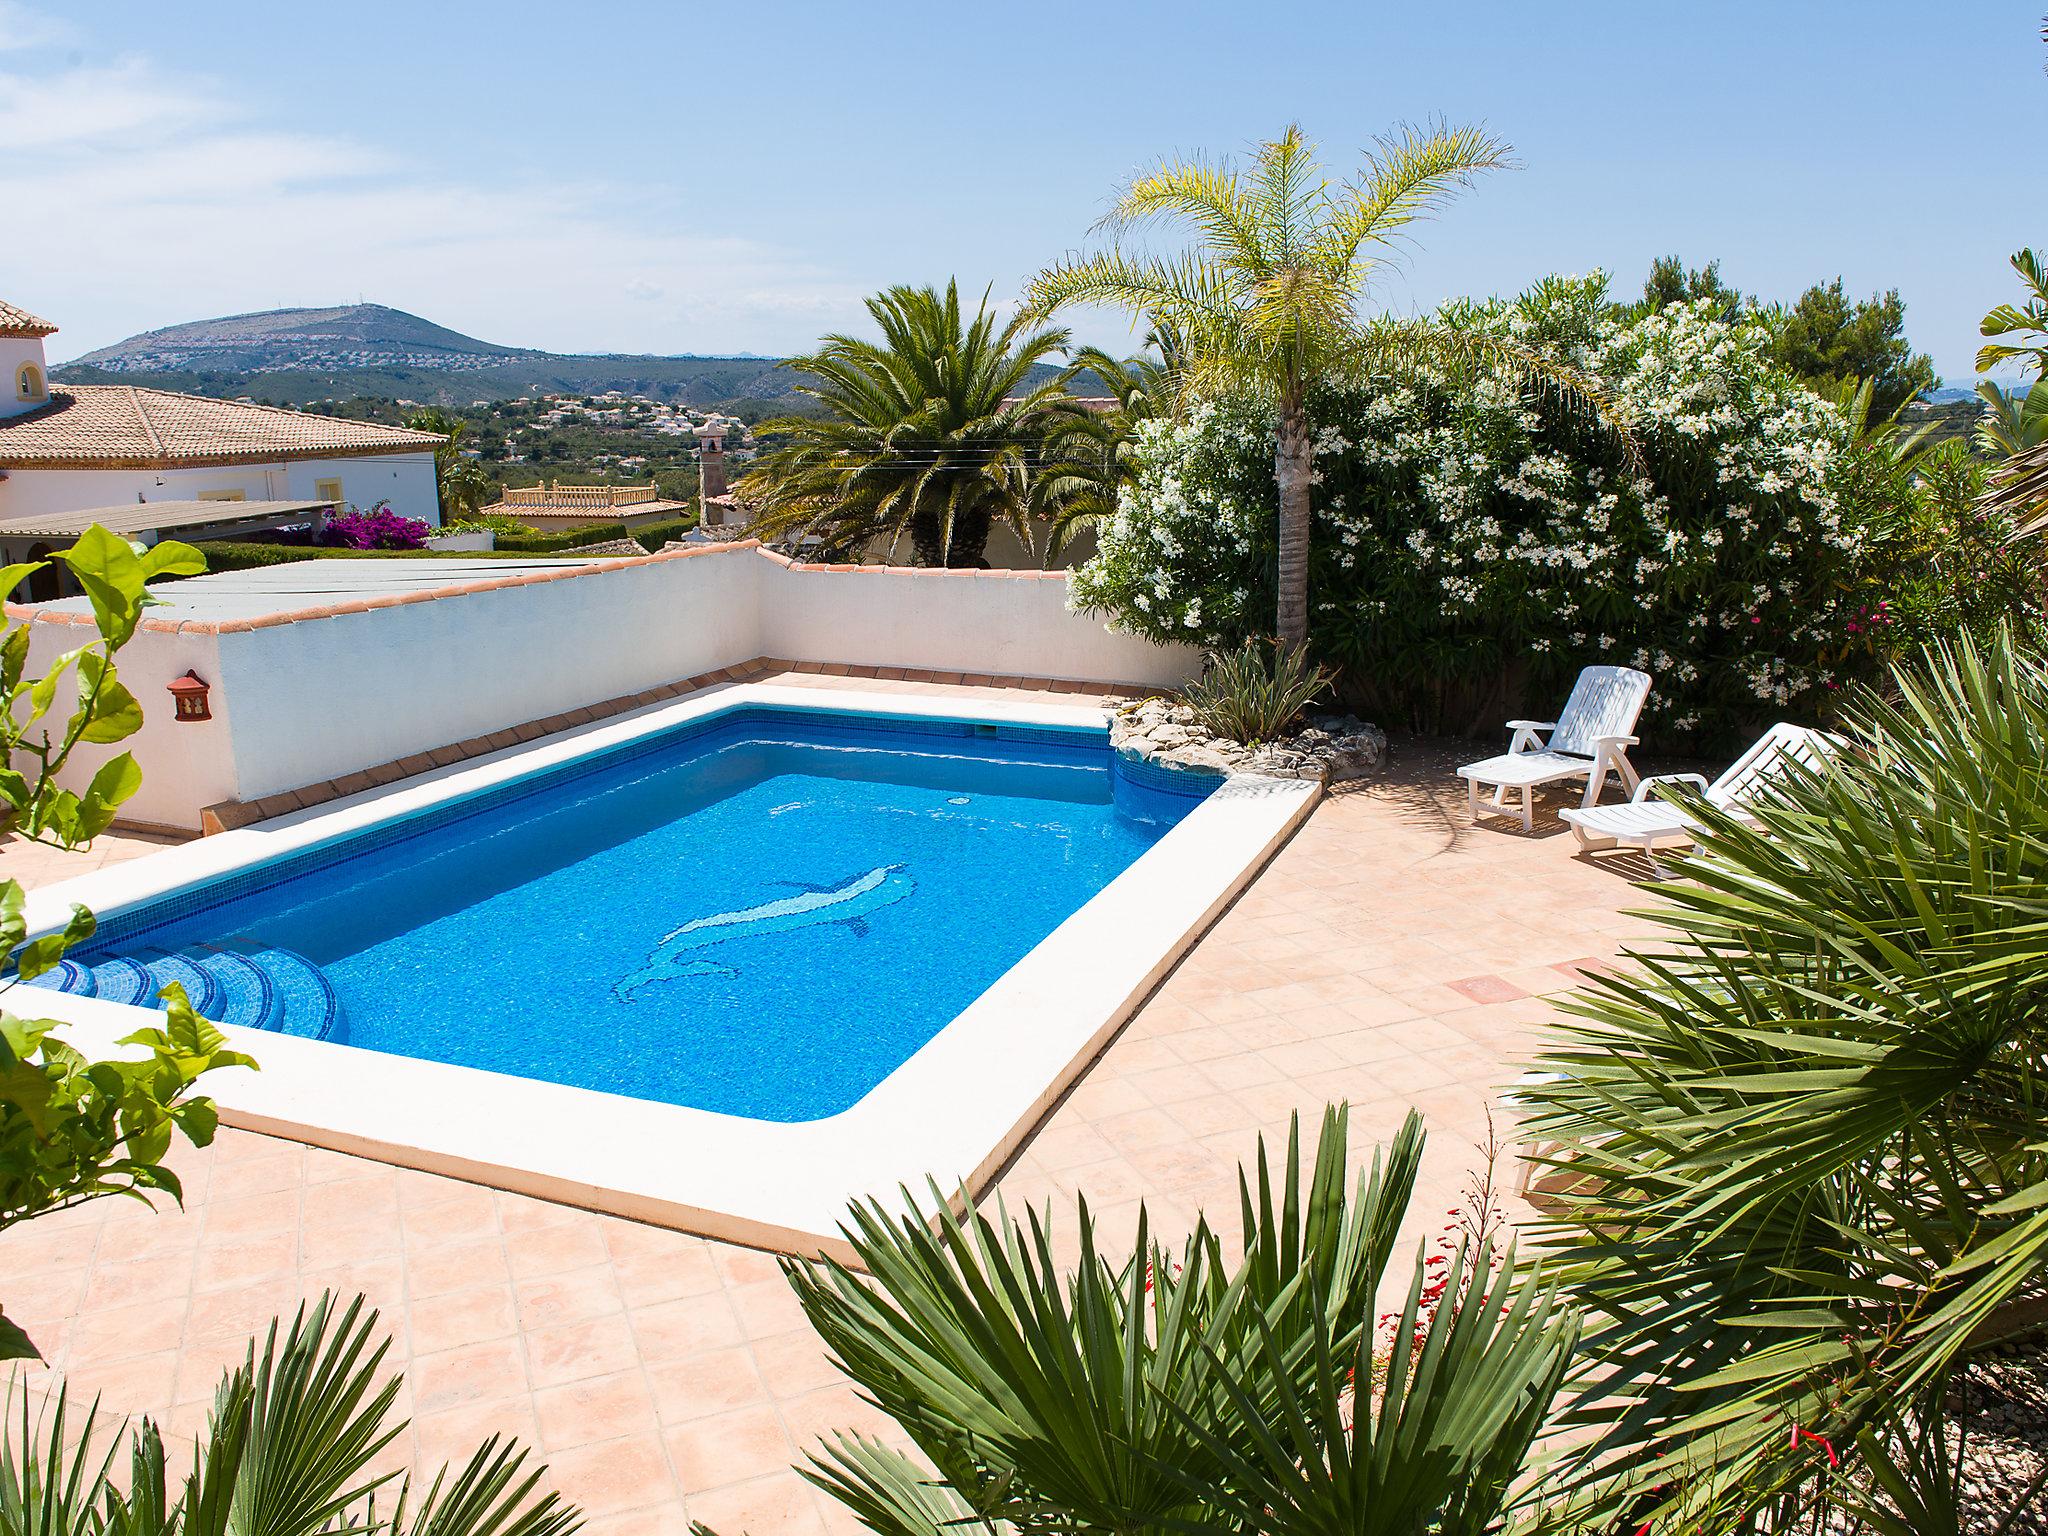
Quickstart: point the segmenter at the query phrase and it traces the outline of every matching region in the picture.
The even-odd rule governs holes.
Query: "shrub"
[[[1450,1256],[1397,1258],[1424,1142],[1415,1114],[1361,1175],[1349,1157],[1347,1110],[1326,1111],[1319,1144],[1305,1163],[1297,1124],[1283,1153],[1240,1169],[1242,1256],[1232,1265],[1221,1236],[1203,1217],[1177,1251],[1158,1242],[1141,1208],[1133,1245],[1111,1247],[1082,1199],[1071,1213],[1079,1260],[1069,1268],[1054,1258],[1050,1215],[960,1214],[935,1190],[931,1210],[893,1214],[875,1202],[857,1207],[843,1230],[860,1272],[832,1260],[783,1262],[808,1319],[864,1396],[895,1421],[927,1465],[878,1440],[841,1432],[812,1454],[804,1473],[874,1531],[1193,1532],[1473,1532],[1495,1530],[1573,1354],[1578,1322],[1542,1276],[1522,1272],[1482,1234]],[[1375,1296],[1395,1311],[1376,1329]]]
[[[1575,1449],[1579,1474],[1626,1530],[1848,1530],[1810,1513],[1836,1451],[1863,1481],[1933,1423],[1976,1360],[2041,1324],[2048,1295],[2048,960],[2041,943],[2040,893],[2048,883],[2048,666],[2001,641],[1982,654],[1966,642],[1896,672],[1897,703],[1860,690],[1846,711],[1852,746],[1821,771],[1788,770],[1753,804],[1757,829],[1699,805],[1707,830],[1658,917],[1663,937],[1583,993],[1519,1096],[1536,1111],[1526,1133],[1552,1149],[1555,1218],[1547,1235],[1590,1319],[1581,1419],[1606,1431]],[[1871,1529],[1935,1531],[1914,1521]]]
[[[1442,319],[1552,351],[1600,381],[1633,425],[1635,460],[1619,436],[1501,377],[1438,366],[1415,386],[1348,385],[1313,399],[1316,518],[1312,565],[1312,645],[1358,701],[1423,729],[1493,724],[1520,705],[1546,704],[1589,661],[1637,665],[1657,675],[1645,735],[1704,742],[1745,736],[1761,719],[1819,711],[1845,680],[1868,674],[1880,652],[1856,620],[1857,608],[1888,597],[1873,585],[1871,542],[1855,492],[1850,436],[1839,412],[1774,369],[1761,328],[1719,319],[1710,300],[1625,321],[1611,313],[1598,277],[1548,280],[1516,301],[1447,306]],[[1273,427],[1263,409],[1226,397],[1137,429],[1136,480],[1102,528],[1098,556],[1073,576],[1073,601],[1128,631],[1224,649],[1259,631],[1273,605]]]
[[[325,1293],[282,1329],[276,1321],[238,1366],[223,1372],[185,1475],[151,1419],[102,1430],[97,1401],[87,1406],[80,1423],[62,1383],[32,1415],[33,1387],[26,1379],[9,1384],[0,1452],[0,1526],[11,1532],[129,1533],[133,1536],[220,1536],[224,1532],[293,1536],[342,1531],[357,1536],[571,1536],[582,1524],[581,1512],[542,1486],[544,1467],[527,1468],[527,1453],[511,1440],[493,1435],[459,1469],[444,1467],[425,1485],[390,1468],[408,1423],[390,1420],[403,1381],[378,1376],[390,1344],[374,1339],[377,1316],[359,1298],[340,1310]]]
[[[426,522],[396,515],[385,504],[368,511],[351,510],[329,519],[317,538],[322,546],[362,550],[414,550],[423,548],[433,529]]]
[[[1285,734],[1305,707],[1329,686],[1333,675],[1312,663],[1305,652],[1254,640],[1231,652],[1211,656],[1202,677],[1182,691],[1181,699],[1193,712],[1198,722],[1212,733],[1249,745],[1270,742]]]
[[[180,1198],[178,1177],[163,1162],[176,1133],[201,1147],[212,1140],[216,1120],[213,1104],[188,1092],[204,1072],[248,1060],[225,1049],[221,1032],[194,1014],[180,987],[167,987],[165,1022],[136,1030],[120,1043],[145,1049],[144,1056],[94,1062],[58,1038],[59,1021],[25,1018],[0,1005],[0,1228],[115,1193],[146,1199],[155,1190]],[[106,759],[81,793],[59,785],[59,777],[79,746],[113,746],[142,726],[142,707],[117,676],[115,659],[152,601],[144,584],[155,577],[196,572],[203,564],[191,546],[167,540],[141,552],[97,525],[59,554],[90,598],[97,637],[58,659],[43,679],[28,679],[29,625],[13,625],[0,643],[0,693],[11,706],[0,714],[0,834],[67,849],[82,847],[104,830],[141,783],[140,770],[126,751]],[[96,930],[91,913],[77,906],[63,931],[30,938],[20,883],[0,879],[0,1000],[23,1004],[37,995],[15,986],[44,974]],[[35,1355],[37,1350],[16,1325],[0,1315],[0,1360]],[[6,591],[41,566],[38,562],[0,568],[0,591]]]

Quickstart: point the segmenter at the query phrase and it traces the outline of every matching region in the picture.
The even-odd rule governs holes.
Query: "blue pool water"
[[[218,988],[247,984],[241,955],[302,957],[325,978],[340,1006],[331,1036],[359,1046],[767,1120],[800,1121],[834,1114],[859,1100],[1196,805],[1201,792],[1131,783],[1114,764],[1104,734],[917,722],[752,707],[431,816],[112,920],[83,963],[152,953],[238,967]]]

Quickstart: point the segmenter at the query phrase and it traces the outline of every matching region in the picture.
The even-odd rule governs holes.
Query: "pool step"
[[[232,940],[215,954],[235,955],[263,973],[273,990],[273,1005],[260,1027],[307,1038],[324,1039],[336,1037],[343,1017],[339,996],[318,966],[297,952],[249,938]]]
[[[139,957],[113,957],[86,964],[69,958],[28,985],[142,1007],[155,1007],[162,988],[173,982],[183,985],[195,1011],[215,1022],[311,1038],[335,1038],[343,1014],[338,996],[319,968],[297,952],[244,937],[222,946],[193,946],[181,952],[145,952]]]

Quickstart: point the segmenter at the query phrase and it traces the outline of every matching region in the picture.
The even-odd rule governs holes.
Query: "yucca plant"
[[[1211,655],[1201,677],[1181,691],[1180,700],[1192,711],[1197,721],[1213,733],[1248,745],[1270,742],[1285,734],[1309,704],[1330,686],[1333,674],[1311,662],[1304,651],[1253,639],[1235,650]]]
[[[421,1495],[406,1476],[372,1469],[406,1425],[388,1418],[401,1383],[396,1375],[378,1379],[389,1341],[375,1340],[377,1315],[358,1297],[341,1309],[324,1293],[281,1331],[277,1322],[220,1385],[190,1469],[180,1481],[170,1471],[160,1429],[149,1419],[107,1430],[95,1402],[78,1420],[61,1385],[38,1413],[23,1382],[10,1385],[7,1431],[0,1439],[0,1532],[8,1536],[569,1536],[582,1524],[580,1513],[553,1492],[537,1493],[545,1468],[526,1468],[526,1453],[512,1442],[491,1437],[458,1473],[444,1467]]]
[[[1078,1533],[1271,1532],[1403,1536],[1427,1530],[1471,1536],[1495,1527],[1574,1350],[1575,1324],[1542,1279],[1496,1269],[1488,1243],[1459,1253],[1447,1292],[1418,1254],[1376,1377],[1373,1297],[1389,1279],[1424,1140],[1414,1115],[1354,1185],[1345,1108],[1327,1111],[1311,1165],[1304,1166],[1298,1121],[1277,1171],[1260,1142],[1254,1170],[1240,1170],[1243,1249],[1234,1265],[1205,1219],[1174,1253],[1156,1239],[1142,1212],[1130,1251],[1104,1252],[1085,1198],[1073,1212],[1080,1259],[1064,1273],[1054,1259],[1048,1216],[959,1215],[943,1200],[893,1216],[874,1203],[856,1208],[844,1232],[863,1273],[834,1262],[785,1262],[784,1270],[839,1366],[911,1437],[922,1461],[857,1436],[838,1435],[804,1472],[883,1536],[937,1536],[962,1530]]]
[[[1700,806],[1707,830],[1657,914],[1665,941],[1632,954],[1633,966],[1581,993],[1531,1089],[1534,1137],[1557,1146],[1558,1213],[1544,1234],[1562,1261],[1565,1289],[1588,1309],[1588,1359],[1576,1421],[1596,1431],[1575,1468],[1582,1507],[1649,1520],[1651,1531],[1772,1529],[1819,1498],[1823,1472],[1880,1480],[1937,1464],[1924,1455],[1859,1466],[1864,1448],[1897,1439],[1890,1425],[1938,1421],[1947,1387],[1979,1351],[2048,1323],[2048,669],[2005,639],[1982,652],[1964,642],[1896,671],[1894,701],[1866,692],[1847,708],[1849,747],[1821,769],[1789,768],[1753,806],[1755,828]]]

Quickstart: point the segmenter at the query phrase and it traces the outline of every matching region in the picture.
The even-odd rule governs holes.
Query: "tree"
[[[1058,558],[1076,535],[1094,528],[1115,512],[1120,493],[1133,482],[1133,437],[1138,423],[1155,418],[1172,406],[1172,350],[1162,345],[1163,358],[1142,354],[1119,360],[1099,349],[1085,346],[1072,354],[1071,369],[1098,380],[1115,405],[1107,411],[1077,410],[1048,440],[1045,499],[1050,511],[1043,553],[1047,564]],[[1148,344],[1159,345],[1163,340],[1157,332],[1147,338]]]
[[[1032,313],[1048,315],[1077,302],[1118,306],[1171,329],[1185,350],[1179,383],[1184,392],[1253,391],[1272,405],[1278,423],[1273,454],[1278,507],[1276,635],[1290,649],[1306,644],[1313,439],[1309,393],[1340,374],[1395,377],[1411,371],[1419,358],[1473,353],[1513,359],[1530,375],[1581,392],[1581,380],[1506,339],[1465,337],[1427,321],[1385,317],[1362,324],[1357,308],[1399,239],[1416,221],[1479,173],[1508,164],[1508,145],[1476,128],[1412,130],[1382,141],[1353,181],[1332,187],[1297,126],[1278,139],[1260,146],[1247,169],[1197,161],[1169,162],[1129,184],[1102,225],[1114,235],[1157,220],[1177,220],[1194,237],[1191,249],[1173,257],[1111,250],[1072,257],[1038,275],[1028,291]]]
[[[1751,303],[1739,291],[1724,284],[1721,278],[1719,260],[1710,261],[1704,269],[1687,269],[1678,255],[1656,258],[1644,287],[1643,297],[1635,312],[1635,318],[1660,311],[1671,303],[1691,303],[1707,297],[1717,302],[1719,319],[1733,323]]]
[[[60,1386],[33,1419],[27,1381],[10,1385],[0,1457],[0,1530],[85,1536],[301,1536],[343,1531],[351,1536],[570,1536],[583,1524],[580,1511],[540,1485],[546,1468],[526,1469],[526,1451],[493,1435],[457,1473],[443,1467],[423,1491],[407,1476],[380,1470],[407,1424],[387,1422],[402,1385],[399,1377],[377,1378],[390,1343],[374,1340],[376,1312],[365,1313],[360,1296],[342,1310],[325,1294],[282,1331],[274,1321],[259,1351],[253,1342],[242,1365],[223,1374],[188,1474],[175,1472],[158,1426],[149,1419],[103,1432],[96,1402],[77,1424],[66,1388]]]
[[[1850,300],[1840,277],[1808,288],[1792,306],[1764,311],[1761,316],[1773,332],[1773,359],[1797,377],[1815,386],[1848,380],[1870,380],[1873,385],[1872,411],[1882,420],[1934,387],[1938,380],[1929,356],[1915,353],[1903,334],[1905,308],[1896,288],[1866,300]]]
[[[2023,248],[2009,259],[2026,292],[2024,305],[2000,304],[1987,313],[1980,324],[1980,334],[1992,338],[1977,354],[1976,368],[1979,373],[1987,372],[2002,361],[2019,360],[2030,366],[2036,379],[2048,378],[2048,268],[2031,248]]]
[[[1764,325],[1772,335],[1771,359],[1811,389],[1831,399],[1867,380],[1872,386],[1870,409],[1875,420],[1888,420],[1938,382],[1929,356],[1914,353],[1903,333],[1904,305],[1896,288],[1859,302],[1848,298],[1841,278],[1809,287],[1792,305],[1768,304],[1723,282],[1719,260],[1689,270],[1676,254],[1654,260],[1640,303],[1620,313],[1630,321],[1677,303],[1714,299],[1721,319],[1732,323],[1745,318]]]
[[[1976,433],[1981,448],[2005,458],[1993,471],[1985,501],[1990,514],[2014,519],[2023,532],[2038,532],[2048,520],[2048,411],[2048,268],[2030,247],[2013,254],[2010,263],[2027,291],[2024,305],[2001,304],[1986,314],[1980,326],[1981,335],[1996,338],[1979,350],[1975,365],[1981,374],[2003,361],[2020,360],[2031,366],[2036,380],[2023,392],[2007,392],[1988,379],[1977,386],[1987,408]]]
[[[25,995],[15,989],[57,967],[68,949],[92,937],[93,915],[77,906],[63,931],[30,938],[20,883],[0,880],[0,1228],[108,1195],[182,1194],[175,1173],[162,1162],[177,1132],[199,1147],[211,1141],[217,1120],[210,1100],[188,1096],[193,1082],[207,1071],[248,1061],[225,1048],[222,1033],[193,1013],[181,988],[166,988],[166,1022],[134,1031],[120,1043],[145,1048],[142,1058],[92,1062],[58,1038],[59,1021],[21,1017],[9,1005]],[[26,677],[30,638],[26,622],[8,629],[0,651],[0,834],[73,850],[97,837],[141,784],[140,770],[126,751],[113,756],[96,771],[82,793],[60,786],[59,777],[80,745],[112,745],[134,734],[142,724],[141,706],[118,677],[114,658],[154,600],[144,585],[150,577],[203,571],[205,562],[191,546],[169,540],[139,551],[96,524],[59,555],[89,597],[97,632],[95,640],[60,656],[42,678]],[[0,1315],[0,1360],[37,1354],[16,1326]],[[39,562],[0,568],[0,593],[42,568]],[[58,713],[68,691],[76,706]]]
[[[819,554],[856,558],[881,539],[893,553],[907,537],[919,565],[973,566],[981,563],[991,529],[1002,523],[1029,549],[1035,547],[1034,521],[1047,510],[1044,466],[1048,437],[1071,423],[1078,410],[1064,391],[1067,372],[1033,388],[1031,373],[1068,343],[1068,332],[1015,317],[1000,326],[985,298],[971,319],[963,315],[956,283],[943,291],[897,285],[866,302],[883,336],[879,343],[844,335],[827,336],[816,353],[783,364],[803,376],[797,391],[821,402],[824,416],[787,415],[761,425],[760,434],[775,441],[738,485],[738,496],[753,509],[753,527],[765,538],[815,538]]]
[[[413,430],[440,434],[447,440],[435,450],[438,494],[444,522],[472,516],[496,496],[497,485],[478,461],[466,455],[464,445],[470,428],[467,422],[437,407],[425,407],[405,417],[404,425]]]

